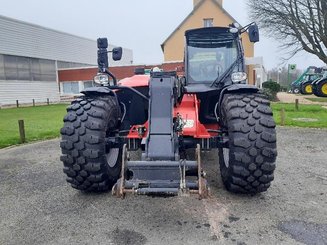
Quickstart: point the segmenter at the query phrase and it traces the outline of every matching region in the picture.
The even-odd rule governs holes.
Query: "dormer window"
[[[213,18],[207,18],[209,19],[204,19],[204,27],[213,27]]]

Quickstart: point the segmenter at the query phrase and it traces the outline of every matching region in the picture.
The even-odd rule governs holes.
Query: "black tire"
[[[73,188],[88,192],[96,192],[109,190],[119,177],[121,169],[121,161],[122,149],[110,149],[106,146],[105,139],[117,126],[120,116],[120,110],[117,104],[115,97],[109,96],[105,97],[83,97],[73,102],[67,109],[67,113],[64,119],[64,125],[61,131],[62,138],[60,145],[62,152],[61,160],[64,165],[64,172],[67,176],[67,180]]]
[[[317,96],[320,97],[327,97],[327,79],[322,79],[322,80],[318,82],[316,86],[317,86]]]
[[[302,84],[301,85],[301,94],[306,95],[313,94],[312,88],[313,89],[311,82],[307,82]],[[311,89],[310,91],[310,87],[311,85]]]
[[[317,85],[317,84],[315,81],[313,84],[313,94],[316,96],[318,96]]]
[[[223,182],[228,191],[236,193],[257,193],[265,191],[269,188],[274,178],[275,163],[277,154],[276,145],[276,138],[275,123],[273,119],[269,101],[259,94],[225,94],[222,104],[222,114],[223,126],[229,138],[228,148],[219,149],[219,157],[220,169]]]

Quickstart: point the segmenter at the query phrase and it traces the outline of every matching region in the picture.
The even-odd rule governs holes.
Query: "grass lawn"
[[[281,119],[280,112],[283,107],[285,110],[285,126],[311,127],[314,128],[327,128],[327,109],[326,109],[319,105],[299,105],[299,111],[296,111],[294,104],[272,103],[272,106],[274,114],[274,118],[277,124],[280,125]]]
[[[305,98],[307,99],[314,102],[326,102],[327,104],[327,98],[325,97],[319,97],[315,98]]]
[[[55,105],[45,106],[28,107],[5,109],[0,109],[0,149],[12,145],[19,144],[20,142],[18,124],[18,120],[23,119],[25,126],[26,141],[29,142],[37,140],[49,139],[51,138],[58,137],[60,133],[60,129],[63,124],[63,118],[66,113],[67,104],[59,104]]]

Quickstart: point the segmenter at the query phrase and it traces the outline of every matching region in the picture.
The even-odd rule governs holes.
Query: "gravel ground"
[[[254,196],[236,195],[226,192],[218,176],[216,151],[209,154],[203,154],[203,161],[207,172],[212,194],[209,199],[199,200],[194,196],[165,198],[137,197],[129,196],[123,200],[112,197],[110,193],[98,194],[83,194],[73,189],[66,183],[59,157],[59,139],[8,149],[0,150],[0,244],[131,244],[135,245],[152,244],[311,244],[327,244],[327,130],[278,128],[278,165],[272,187],[265,193]]]
[[[297,94],[299,95],[284,92],[280,92],[277,94],[277,98],[278,98],[280,102],[285,103],[295,103],[295,100],[298,99],[300,104],[314,104],[323,105],[327,106],[327,103],[325,102],[318,102],[312,101],[306,98],[319,98],[314,95],[305,95]]]

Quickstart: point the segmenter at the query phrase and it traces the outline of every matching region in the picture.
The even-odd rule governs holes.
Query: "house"
[[[204,27],[210,27],[214,26],[227,27],[229,24],[237,22],[223,7],[223,0],[193,0],[193,8],[192,12],[188,15],[166,39],[161,46],[164,54],[164,62],[182,62],[184,57],[185,33],[186,30]],[[242,34],[242,41],[244,48],[245,57],[250,58],[254,56],[254,44],[249,41],[249,37],[246,32]],[[255,84],[255,74],[253,64],[247,66],[248,80],[250,84]]]

